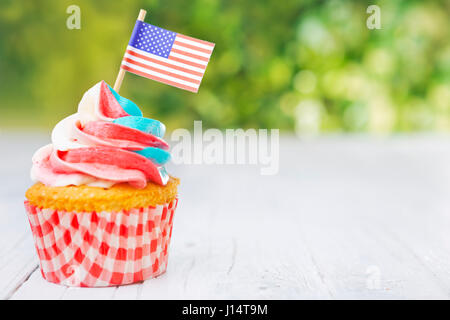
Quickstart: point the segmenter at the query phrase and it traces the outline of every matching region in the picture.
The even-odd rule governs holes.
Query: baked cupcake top
[[[103,81],[101,81],[88,90],[81,99],[78,108],[78,112],[60,121],[52,131],[52,143],[37,150],[32,159],[31,179],[50,187],[73,186],[86,186],[108,188],[120,183],[127,183],[130,187],[140,189],[146,188],[148,182],[163,186],[168,183],[169,177],[163,165],[170,160],[169,145],[162,139],[165,132],[165,126],[159,121],[143,117],[140,109],[131,101],[122,97]]]
[[[126,183],[117,184],[107,189],[83,185],[79,186],[53,187],[38,183],[35,184],[27,190],[26,197],[29,203],[37,207],[58,210],[84,212],[94,212],[128,210],[134,208],[145,208],[169,203],[177,197],[177,187],[179,183],[179,179],[170,176],[168,183],[164,186],[149,182],[145,188],[139,189],[133,187]]]

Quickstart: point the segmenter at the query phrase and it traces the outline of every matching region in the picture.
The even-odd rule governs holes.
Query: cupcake
[[[86,92],[79,103],[78,112],[60,121],[52,131],[52,143],[37,150],[32,159],[31,177],[35,184],[27,190],[25,205],[39,258],[42,277],[51,282],[71,286],[82,286],[86,287],[109,286],[133,283],[160,275],[166,270],[174,213],[178,203],[177,193],[178,179],[167,174],[164,165],[170,160],[169,145],[162,139],[166,128],[161,122],[143,117],[139,108],[131,101],[122,97],[102,80]]]

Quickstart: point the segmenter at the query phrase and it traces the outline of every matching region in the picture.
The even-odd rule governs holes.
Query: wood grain
[[[450,295],[450,150],[447,136],[425,135],[378,138],[363,136],[330,136],[307,140],[286,136],[282,138],[280,148],[280,172],[274,176],[260,176],[258,166],[214,166],[198,165],[173,167],[169,170],[181,179],[179,208],[176,212],[167,272],[156,279],[133,285],[108,288],[68,288],[48,283],[41,277],[22,202],[25,189],[29,184],[28,173],[32,151],[49,138],[36,134],[0,134],[0,146],[12,152],[0,160],[0,171],[5,182],[0,188],[0,297],[16,299],[197,299],[356,299],[448,299]]]

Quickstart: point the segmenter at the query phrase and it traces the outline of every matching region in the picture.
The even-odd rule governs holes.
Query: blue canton
[[[130,40],[129,45],[152,54],[167,58],[169,55],[176,37],[177,33],[140,21],[136,21],[136,24],[134,29]]]

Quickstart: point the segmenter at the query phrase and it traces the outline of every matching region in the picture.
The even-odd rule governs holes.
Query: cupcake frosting
[[[31,179],[50,186],[88,185],[108,188],[115,184],[127,182],[132,186],[140,189],[146,187],[148,181],[161,185],[166,185],[169,177],[163,165],[170,160],[169,145],[162,139],[166,127],[159,121],[143,117],[139,108],[131,101],[122,97],[102,80],[87,91],[82,98],[78,107],[78,112],[60,121],[52,131],[52,143],[37,150],[32,159]]]

